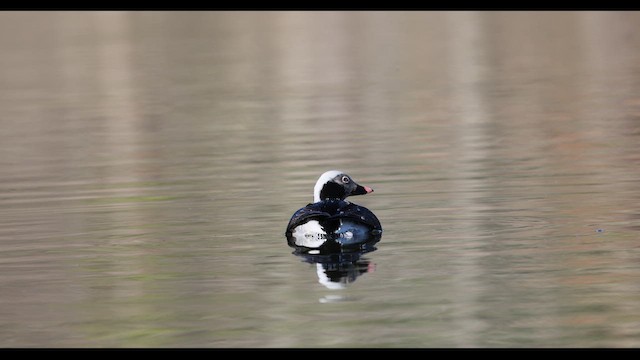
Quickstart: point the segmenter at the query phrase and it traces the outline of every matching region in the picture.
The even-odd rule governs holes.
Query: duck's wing
[[[371,226],[373,230],[377,230],[382,231],[382,228],[380,222],[375,214],[365,207],[352,203],[345,203],[333,217],[347,218]]]
[[[324,219],[328,219],[332,214],[327,213],[323,207],[318,203],[312,203],[296,211],[292,216],[287,226],[286,232],[291,233],[295,227],[305,223],[312,218],[318,220]]]

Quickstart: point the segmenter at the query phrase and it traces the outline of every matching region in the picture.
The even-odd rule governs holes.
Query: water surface
[[[640,12],[295,12],[0,12],[0,347],[640,347],[640,209]],[[283,231],[292,213],[312,200],[313,185],[320,173],[335,168],[348,172],[358,183],[375,188],[374,194],[352,198],[378,215],[385,231],[377,250],[334,262],[298,256],[287,246]]]

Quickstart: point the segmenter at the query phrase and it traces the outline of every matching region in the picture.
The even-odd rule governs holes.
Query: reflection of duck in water
[[[287,239],[290,246],[308,250],[316,249],[323,252],[351,248],[357,249],[380,240],[382,229],[379,221],[375,215],[368,209],[345,200],[347,196],[367,194],[373,192],[371,188],[359,185],[346,174],[340,171],[332,170],[321,175],[314,188],[314,203],[311,203],[295,212],[291,218],[286,230]]]
[[[342,252],[326,254],[311,254],[307,252],[296,251],[295,254],[303,258],[305,262],[317,265],[317,275],[320,283],[329,289],[334,290],[345,288],[347,284],[354,282],[362,274],[374,271],[375,267],[369,260],[362,257],[362,254],[377,250],[373,245],[369,245],[364,249],[357,251]]]

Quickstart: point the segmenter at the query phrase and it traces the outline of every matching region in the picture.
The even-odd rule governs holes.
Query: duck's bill
[[[373,192],[373,189],[369,187],[365,186],[358,185],[356,188],[350,195],[360,195],[367,194]]]

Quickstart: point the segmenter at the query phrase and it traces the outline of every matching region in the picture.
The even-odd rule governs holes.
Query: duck
[[[362,249],[378,242],[383,231],[379,220],[374,213],[365,207],[346,200],[347,196],[364,195],[374,192],[372,188],[358,184],[352,177],[340,170],[330,170],[323,173],[318,179],[314,187],[314,201],[296,211],[290,219],[285,232],[289,246],[303,251],[308,250],[325,250],[330,251],[346,249]]]

